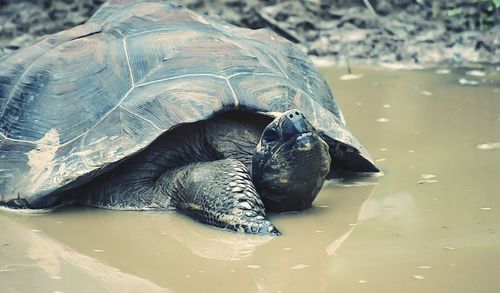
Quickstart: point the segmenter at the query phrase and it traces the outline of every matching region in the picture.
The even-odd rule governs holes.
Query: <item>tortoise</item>
[[[112,0],[105,3],[85,24],[45,37],[36,43],[0,60],[0,204],[7,208],[26,209],[52,209],[69,203],[123,210],[176,209],[203,223],[233,231],[257,234],[280,235],[279,231],[266,217],[266,211],[299,211],[309,208],[327,177],[336,172],[379,172],[367,151],[351,133],[328,85],[307,56],[292,43],[265,29],[254,30],[233,26],[222,21],[197,14],[187,9],[159,1]]]

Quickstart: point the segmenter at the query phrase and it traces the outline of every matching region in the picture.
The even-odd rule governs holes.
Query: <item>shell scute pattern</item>
[[[18,193],[32,202],[68,184],[82,184],[110,165],[141,150],[163,133],[181,124],[207,119],[220,111],[242,109],[271,115],[298,107],[318,129],[333,139],[337,139],[363,151],[362,147],[350,134],[343,123],[330,90],[302,52],[286,41],[267,31],[242,29],[177,8],[171,4],[149,1],[111,0],[101,7],[86,24],[47,37],[35,44],[0,60],[0,195],[3,200],[15,198]],[[33,172],[29,155],[33,150],[46,148],[47,142],[42,139],[53,131],[58,133],[58,142],[50,147],[54,155],[37,178],[29,177]],[[235,179],[249,180],[248,175],[235,165]],[[251,190],[237,185],[244,192]],[[370,160],[365,151],[361,156]]]

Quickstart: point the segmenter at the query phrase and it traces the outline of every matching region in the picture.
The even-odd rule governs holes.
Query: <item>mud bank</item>
[[[300,45],[308,54],[328,59],[335,63],[344,63],[347,59],[360,63],[399,63],[411,65],[447,64],[464,65],[475,63],[500,64],[500,23],[499,10],[491,0],[465,0],[443,1],[417,0],[375,0],[367,1],[359,0],[351,1],[329,0],[248,0],[177,0],[172,1],[201,13],[219,17],[236,25],[252,28],[266,27]],[[33,42],[41,36],[59,31],[85,22],[104,1],[100,0],[46,0],[42,1],[30,0],[0,0],[0,56],[16,50]]]

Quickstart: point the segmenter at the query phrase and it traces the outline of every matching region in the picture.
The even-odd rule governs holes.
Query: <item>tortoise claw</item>
[[[282,234],[280,232],[270,221],[266,220],[259,220],[255,221],[256,220],[243,224],[241,224],[241,227],[245,233],[252,234],[259,234],[263,235],[278,236]]]
[[[17,197],[19,198],[9,200],[9,201],[0,203],[2,205],[4,205],[8,207],[8,208],[17,209],[30,209],[32,208],[30,204],[26,199]]]

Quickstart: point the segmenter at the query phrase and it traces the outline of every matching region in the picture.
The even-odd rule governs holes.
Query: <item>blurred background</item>
[[[216,15],[229,22],[239,26],[253,28],[269,28],[293,42],[298,44],[312,56],[318,56],[336,63],[344,62],[346,58],[354,62],[420,64],[448,63],[458,65],[466,65],[472,63],[486,63],[495,64],[499,62],[498,52],[500,44],[499,0],[453,0],[441,1],[419,0],[263,0],[178,0],[170,1],[208,15]],[[85,22],[105,0],[0,0],[0,56],[31,43],[41,36],[59,31]]]

